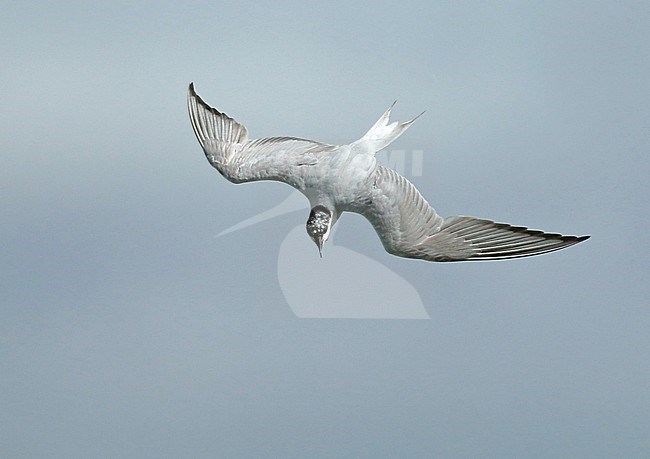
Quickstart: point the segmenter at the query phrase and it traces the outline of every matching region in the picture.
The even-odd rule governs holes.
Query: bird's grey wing
[[[545,233],[544,232],[473,217],[458,216],[442,219],[409,181],[393,170],[379,166],[369,194],[371,198],[365,207],[361,206],[357,211],[366,217],[373,225],[387,251],[398,256],[442,262],[452,261],[508,259],[536,255],[561,249],[585,240],[590,236],[579,237]]]
[[[208,105],[196,94],[193,84],[190,84],[188,94],[188,107],[191,123],[197,138],[202,147],[209,162],[229,180],[236,183],[260,180],[278,180],[300,187],[300,183],[293,183],[300,178],[300,167],[307,165],[314,165],[320,153],[333,150],[334,146],[296,137],[274,137],[249,140],[246,127],[227,115]]]

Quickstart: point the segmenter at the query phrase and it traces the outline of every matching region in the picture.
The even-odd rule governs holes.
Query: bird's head
[[[322,259],[322,249],[325,242],[328,239],[333,222],[333,212],[322,205],[318,205],[312,208],[306,224],[306,229],[308,234],[318,247],[320,255]]]

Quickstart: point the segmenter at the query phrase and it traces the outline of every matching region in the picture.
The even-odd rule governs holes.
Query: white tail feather
[[[389,124],[390,113],[396,102],[393,103],[363,137],[353,143],[352,145],[364,148],[375,153],[388,146],[395,140],[407,129],[412,125],[415,120],[425,112],[423,112],[411,120],[404,122],[394,122]]]

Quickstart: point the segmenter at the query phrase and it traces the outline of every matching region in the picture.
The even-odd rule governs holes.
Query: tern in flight
[[[559,250],[586,240],[590,236],[565,236],[468,216],[440,217],[419,192],[406,178],[377,162],[375,155],[399,137],[417,118],[404,122],[389,122],[392,105],[362,138],[346,145],[333,145],[295,137],[275,137],[249,139],[246,127],[224,113],[206,104],[196,93],[192,82],[189,87],[188,104],[190,119],[197,138],[208,160],[225,178],[234,183],[268,180],[283,182],[304,193],[312,208],[306,224],[307,233],[318,247],[320,255],[334,225],[344,211],[362,214],[372,224],[387,252],[396,256],[440,262],[507,259],[531,256]]]

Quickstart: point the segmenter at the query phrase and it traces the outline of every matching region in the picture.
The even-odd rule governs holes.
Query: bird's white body
[[[338,213],[345,211],[352,211],[362,203],[372,184],[372,177],[375,173],[378,165],[374,152],[364,151],[360,148],[353,148],[349,145],[341,145],[336,147],[326,155],[322,156],[312,168],[305,168],[298,172],[303,174],[304,180],[304,189],[298,188],[309,200],[312,207],[319,204],[332,206]],[[337,171],[336,175],[327,172],[333,170]]]
[[[235,183],[263,180],[274,180],[286,183],[300,191],[308,198],[313,210],[306,229],[321,250],[329,234],[329,230],[343,212],[354,212],[365,216],[374,227],[387,251],[398,256],[435,261],[487,260],[524,257],[554,251],[580,242],[589,237],[562,236],[472,217],[441,218],[410,182],[393,170],[378,164],[375,154],[399,137],[415,120],[389,123],[392,105],[362,138],[348,145],[332,145],[294,137],[277,137],[249,140],[246,127],[203,102],[190,84],[188,101],[190,116],[195,133],[209,161],[224,177]],[[323,230],[323,221],[327,227]]]

